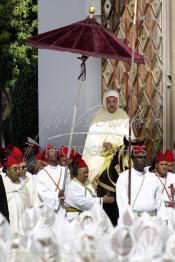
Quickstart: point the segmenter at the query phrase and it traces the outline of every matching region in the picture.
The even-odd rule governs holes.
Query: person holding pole
[[[84,211],[88,210],[92,207],[95,202],[99,202],[102,206],[105,203],[112,204],[114,201],[114,197],[113,197],[108,194],[107,194],[101,198],[96,197],[95,193],[93,192],[91,188],[88,184],[88,167],[84,160],[80,158],[78,158],[75,162],[73,166],[73,177],[69,183],[67,185],[65,189],[65,195],[64,204],[66,212],[66,218],[69,222],[70,221],[74,220],[78,215]]]
[[[141,145],[134,146],[131,154],[133,165],[131,169],[131,178],[130,193],[131,191],[130,199],[130,203],[129,205],[128,182],[128,178],[129,170],[126,170],[120,174],[116,184],[116,197],[119,209],[119,213],[120,217],[122,216],[129,206],[130,206],[132,210],[136,216],[141,217],[145,213],[151,216],[156,216],[161,204],[161,196],[160,187],[158,183],[157,179],[153,173],[145,172],[146,162],[146,154],[145,147]]]
[[[52,145],[48,145],[45,150],[47,159],[48,159],[48,165],[38,172],[37,177],[36,175],[37,188],[38,194],[40,201],[47,205],[48,207],[52,208],[55,212],[57,214],[59,210],[62,210],[61,201],[61,199],[64,199],[64,195],[63,184],[65,172],[65,167],[58,165],[57,164],[57,149]]]

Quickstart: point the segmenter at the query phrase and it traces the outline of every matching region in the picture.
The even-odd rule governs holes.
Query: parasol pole
[[[76,101],[74,107],[72,122],[70,135],[69,140],[68,148],[67,159],[69,159],[71,151],[72,141],[74,130],[75,123],[77,111],[79,99],[81,86],[81,81],[85,81],[86,79],[86,65],[85,63],[88,58],[87,56],[82,56],[77,58],[82,61],[81,66],[81,71],[79,76],[78,77],[79,83],[76,97]],[[63,183],[63,187],[62,190],[64,191],[66,183],[68,171],[70,166],[66,165],[64,177]]]
[[[69,159],[71,150],[72,143],[72,139],[73,135],[75,122],[77,109],[78,105],[79,98],[80,92],[80,90],[81,82],[80,82],[77,94],[77,97],[75,105],[73,114],[73,118],[72,122],[71,131],[70,135],[69,142],[68,150],[67,159]],[[78,80],[81,81],[85,81],[86,79],[86,65],[85,63],[88,58],[87,56],[81,55],[83,56],[77,58],[82,61],[81,65],[81,69],[79,77],[78,75]],[[63,190],[64,192],[67,178],[68,171],[69,169],[68,165],[66,165],[64,178],[63,183]],[[92,5],[90,5],[89,10],[90,18],[92,18],[96,10],[94,6]]]
[[[136,26],[137,8],[137,0],[135,0],[134,5],[134,11],[133,28],[133,32],[132,45],[132,49],[131,66],[131,87],[129,87],[129,168],[128,185],[128,203],[130,206],[131,202],[131,142],[132,120],[132,95],[134,90],[133,83],[134,81],[132,75],[133,77],[132,71],[133,73],[134,58],[135,48],[135,44]]]

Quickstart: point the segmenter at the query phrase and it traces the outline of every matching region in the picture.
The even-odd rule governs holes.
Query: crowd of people
[[[9,248],[12,252],[15,243],[14,236],[22,243],[23,250],[28,247],[30,251],[29,244],[23,244],[23,240],[29,241],[28,237],[32,235],[32,240],[40,250],[42,246],[38,246],[42,241],[46,241],[45,246],[50,243],[54,246],[56,251],[61,247],[64,252],[58,251],[49,258],[36,261],[71,261],[70,254],[75,256],[77,261],[113,261],[118,257],[119,261],[141,261],[139,256],[138,260],[131,260],[132,254],[139,255],[141,242],[136,241],[138,231],[143,237],[143,244],[153,228],[155,230],[154,239],[158,242],[158,236],[162,238],[162,246],[168,249],[167,243],[174,233],[175,182],[174,165],[174,156],[172,151],[168,150],[164,153],[158,152],[151,166],[147,166],[147,151],[144,144],[133,143],[131,153],[131,164],[129,168],[128,149],[124,142],[124,137],[129,137],[129,118],[125,111],[119,108],[119,95],[117,91],[111,90],[104,93],[103,107],[94,117],[87,136],[82,156],[72,148],[68,158],[68,147],[64,146],[57,148],[53,145],[48,145],[43,149],[38,150],[31,159],[30,164],[28,160],[30,151],[37,145],[32,144],[24,151],[13,145],[9,145],[5,148],[0,148],[0,210],[6,222],[0,217],[0,228],[6,226],[7,235],[9,225],[11,238]],[[104,256],[96,252],[99,248],[104,249]],[[152,250],[152,260],[157,251]],[[99,241],[99,246],[95,245],[95,240]],[[69,250],[69,255],[65,252],[67,246]],[[166,236],[161,232],[166,229]],[[66,231],[70,238],[65,237]],[[135,138],[132,130],[132,140]],[[162,256],[164,252],[159,250]],[[74,243],[74,239],[79,242]],[[40,256],[44,256],[41,251]],[[64,247],[62,243],[64,239]]]

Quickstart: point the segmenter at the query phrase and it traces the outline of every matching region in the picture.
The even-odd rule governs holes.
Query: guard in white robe
[[[93,193],[89,187],[87,185],[88,172],[88,168],[84,160],[80,158],[79,157],[74,164],[73,169],[73,176],[74,176],[67,186],[65,191],[65,195],[64,204],[66,211],[66,219],[70,221],[74,219],[82,212],[88,210],[92,208],[93,204],[97,202],[101,202],[101,204],[106,203],[112,203],[114,202],[114,198],[110,196],[106,195],[101,198],[97,198]]]
[[[31,207],[29,192],[25,183],[20,181],[19,177],[19,175],[20,177],[18,164],[15,158],[8,156],[6,164],[5,163],[6,169],[6,174],[3,178],[4,185],[7,197],[8,207],[9,211],[10,227],[12,233],[17,232],[17,233],[21,233],[21,219],[24,213],[25,209]]]
[[[37,207],[41,205],[41,202],[40,202],[38,197],[36,181],[35,176],[31,174],[31,173],[27,171],[27,161],[26,163],[25,159],[22,159],[18,165],[19,167],[20,178],[19,178],[22,183],[23,181],[26,185],[29,193],[30,199],[31,208],[32,207]]]
[[[46,167],[39,171],[36,177],[37,185],[37,189],[40,200],[46,204],[48,206],[56,211],[58,211],[60,203],[60,199],[59,194],[61,191],[63,187],[63,184],[65,172],[65,167],[57,165],[55,166],[48,164]]]
[[[53,146],[49,145],[46,149],[47,153],[48,163],[48,165],[38,172],[37,176],[36,177],[37,184],[37,188],[39,199],[49,207],[53,209],[57,213],[58,213],[60,206],[60,199],[64,199],[64,194],[63,190],[65,174],[65,167],[58,165],[57,164],[57,151]],[[67,180],[69,180],[69,172],[66,179]]]
[[[154,173],[157,179],[158,183],[159,184],[162,197],[162,200],[160,208],[158,212],[158,216],[164,221],[168,223],[169,219],[172,217],[174,209],[174,196],[175,180],[175,176],[173,173],[167,172],[168,170],[168,160],[169,160],[167,155],[160,152],[160,153],[157,154],[156,158],[156,162],[155,169],[156,169]]]
[[[160,188],[157,180],[154,174],[143,171],[146,165],[146,153],[144,147],[140,146],[135,146],[132,152],[133,168],[131,168],[131,183],[130,187],[131,191],[130,198],[130,202],[129,204],[128,188],[128,184],[129,170],[125,170],[125,171],[121,173],[117,181],[116,188],[117,197],[117,201],[119,209],[119,215],[122,216],[130,204],[132,209],[137,216],[142,216],[144,212],[151,216],[155,216],[160,207],[161,201],[161,197]]]

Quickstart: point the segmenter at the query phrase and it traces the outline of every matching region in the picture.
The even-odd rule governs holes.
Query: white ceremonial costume
[[[63,185],[65,173],[65,167],[59,165],[55,166],[47,165],[46,167],[39,171],[36,177],[38,195],[40,200],[46,204],[49,207],[58,212],[60,204],[60,200],[58,196],[59,192],[59,191],[63,189]],[[70,177],[70,176],[69,172],[67,176],[67,181],[69,181]]]
[[[3,179],[5,189],[7,197],[8,206],[9,212],[10,226],[12,233],[16,232],[20,233],[21,231],[21,221],[22,215],[23,215],[26,208],[28,208],[32,207],[31,203],[30,202],[30,196],[27,188],[26,183],[22,182],[18,182],[14,183],[8,176],[4,176]]]
[[[147,212],[148,214],[155,211],[155,213],[159,210],[161,202],[161,194],[159,185],[157,179],[154,174],[145,172],[144,174],[138,171],[137,171],[133,168],[131,168],[131,201],[130,205],[132,209],[136,214],[140,212]],[[121,173],[117,181],[116,188],[116,196],[119,209],[119,215],[122,216],[122,215],[126,210],[128,206],[128,178],[129,170],[125,170],[125,171]]]
[[[27,171],[26,170],[26,175],[29,179],[30,178],[32,177],[32,173],[31,173]]]
[[[101,203],[101,198],[98,198],[93,195],[93,193],[88,186],[85,185],[80,182],[75,178],[73,178],[67,185],[65,191],[64,205],[66,210],[66,219],[70,221],[74,219],[83,211],[90,210],[88,209],[92,208],[93,204],[97,202]]]
[[[41,201],[39,199],[37,191],[37,187],[36,180],[35,176],[28,172],[26,172],[26,175],[19,178],[22,183],[23,181],[26,185],[29,193],[30,199],[31,208],[32,207],[39,207],[41,205]],[[28,175],[31,174],[31,176]]]
[[[175,187],[175,174],[168,172],[166,177],[160,177],[156,172],[155,175],[157,179],[159,184],[162,197],[162,200],[160,208],[158,212],[158,215],[162,220],[167,221],[170,219],[173,214],[173,210],[174,212],[172,205],[171,207],[166,204],[167,202],[174,204],[174,202],[173,198],[171,194],[171,190],[170,186],[173,185],[171,186]]]
[[[104,171],[105,167],[105,157],[101,155],[103,148],[103,143],[108,142],[112,144],[116,148],[123,145],[123,140],[124,136],[128,138],[129,134],[129,117],[127,113],[121,108],[119,108],[113,113],[108,112],[106,108],[106,99],[107,95],[104,94],[103,101],[103,108],[96,113],[93,118],[87,135],[83,152],[82,159],[86,162],[89,169],[89,181],[92,182],[96,176]],[[114,92],[116,91],[111,89],[107,94],[112,96],[116,96]],[[132,137],[134,137],[132,131]]]

